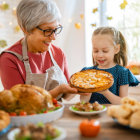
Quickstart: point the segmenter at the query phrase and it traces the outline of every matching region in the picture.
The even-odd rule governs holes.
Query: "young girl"
[[[131,86],[135,86],[139,84],[139,82],[131,72],[127,69],[125,67],[127,64],[127,49],[126,42],[121,32],[112,27],[100,27],[95,30],[92,37],[93,54],[93,65],[95,66],[90,67],[86,67],[81,70],[92,69],[103,70],[109,72],[113,75],[114,79],[114,84],[107,90],[96,93],[93,93],[85,100],[88,101],[91,103],[97,101],[102,104],[106,104],[110,103],[115,104],[120,104],[120,101],[122,97],[128,96],[128,87]],[[81,96],[81,100],[83,97],[83,99],[86,97]]]

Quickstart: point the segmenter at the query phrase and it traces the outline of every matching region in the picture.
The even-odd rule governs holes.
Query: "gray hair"
[[[56,21],[60,22],[61,14],[56,4],[51,0],[21,0],[21,1],[17,7],[17,17],[18,23],[21,28],[26,30],[27,32],[31,32],[33,29],[42,24],[46,23],[50,23]]]

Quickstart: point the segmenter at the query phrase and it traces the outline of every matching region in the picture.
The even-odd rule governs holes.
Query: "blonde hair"
[[[128,65],[127,64],[127,47],[125,39],[121,32],[116,30],[114,27],[100,27],[98,28],[93,32],[92,39],[94,35],[103,35],[107,34],[112,36],[113,42],[115,45],[120,45],[120,51],[116,54],[115,54],[114,58],[114,62],[117,64],[124,66]],[[95,61],[94,60],[93,58],[93,64],[96,65],[97,65]]]

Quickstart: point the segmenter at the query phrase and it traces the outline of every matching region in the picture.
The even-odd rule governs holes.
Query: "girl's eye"
[[[95,50],[92,52],[96,53],[99,51]]]
[[[103,51],[104,53],[108,53],[108,51]]]

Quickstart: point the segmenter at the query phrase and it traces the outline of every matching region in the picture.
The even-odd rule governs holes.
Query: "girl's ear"
[[[120,44],[117,44],[115,48],[115,54],[118,54],[120,51]]]

